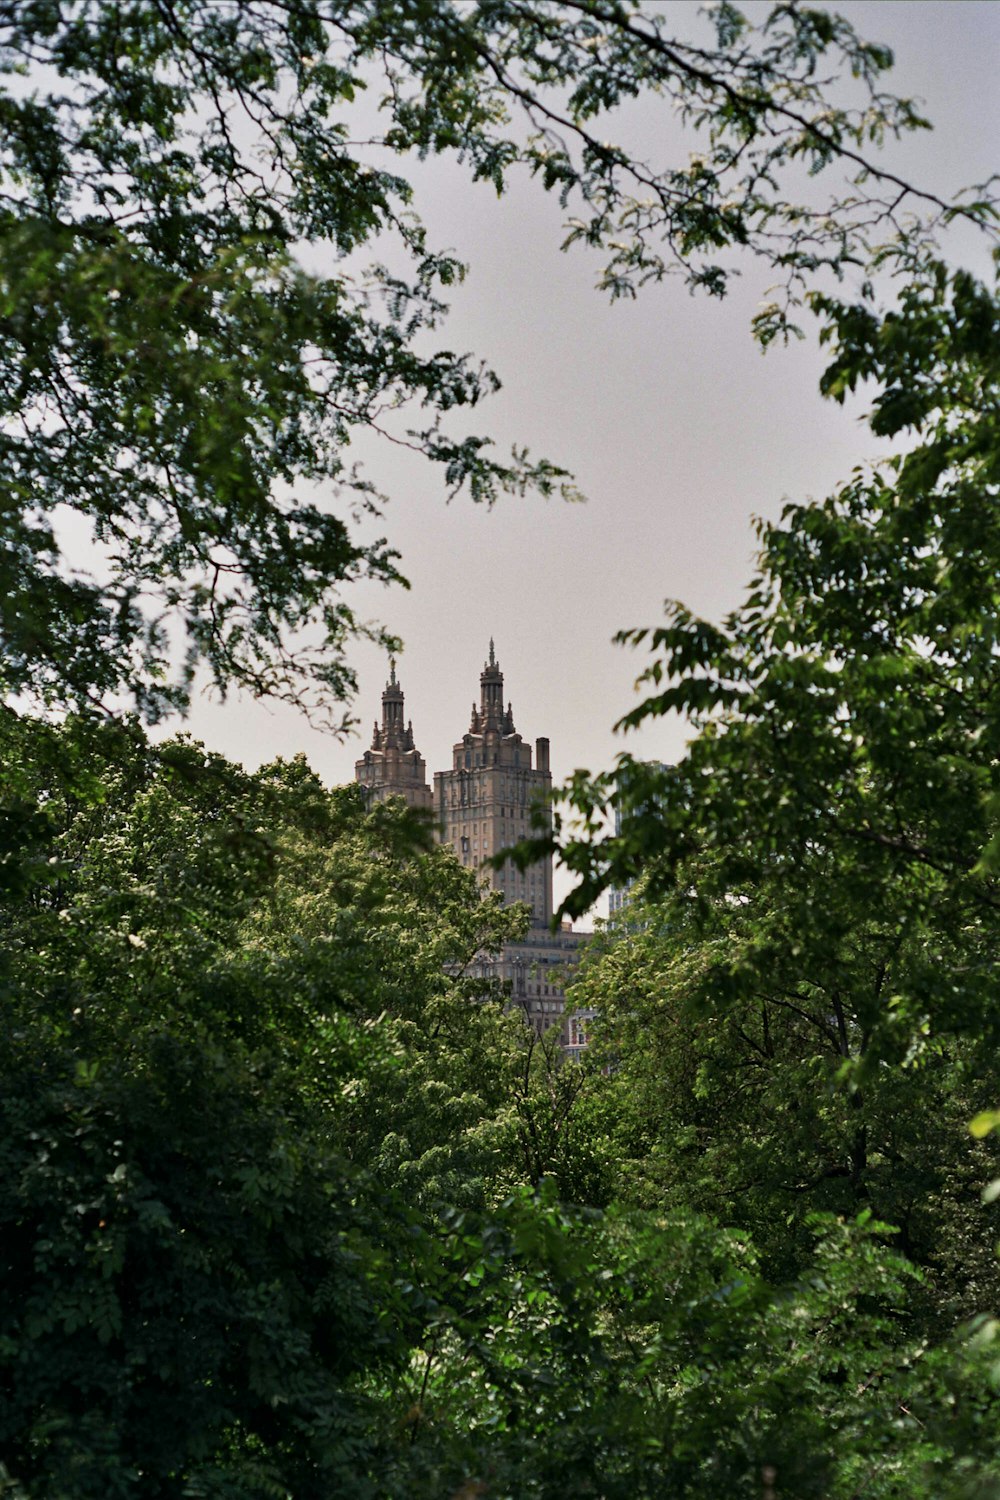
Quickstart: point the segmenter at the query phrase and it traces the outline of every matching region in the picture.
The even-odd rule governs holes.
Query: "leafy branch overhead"
[[[412,446],[443,467],[444,488],[489,503],[504,491],[573,494],[566,470],[520,451],[502,461],[484,435],[453,432],[454,413],[497,389],[497,376],[470,356],[432,347],[462,264],[429,246],[400,167],[408,154],[451,153],[501,192],[512,169],[526,168],[559,195],[570,216],[567,236],[604,252],[603,287],[619,296],[671,271],[718,295],[734,268],[723,257],[749,249],[777,269],[785,289],[758,328],[765,341],[784,328],[811,274],[864,259],[914,211],[933,223],[957,210],[881,172],[867,153],[885,137],[923,124],[912,104],[882,91],[889,52],[860,40],[843,20],[780,4],[758,31],[727,3],[699,42],[670,34],[670,9],[582,0],[549,5],[441,0],[252,0],[6,1],[0,10],[0,343],[0,444],[6,493],[2,563],[2,686],[59,706],[132,706],[150,720],[186,705],[199,663],[220,692],[232,686],[331,712],[354,687],[347,650],[354,636],[381,632],[356,617],[347,587],[356,580],[403,581],[392,541],[375,535],[382,498],[351,460],[351,436],[366,428]],[[619,106],[647,94],[666,96],[697,136],[703,153],[668,166],[647,164],[604,137]],[[802,165],[812,174],[837,161],[855,182],[821,202],[791,194]],[[839,74],[855,104],[831,104]],[[986,223],[986,202],[958,210]]]
[[[1000,628],[996,583],[1000,573],[997,296],[974,277],[932,261],[913,269],[903,291],[887,309],[869,287],[857,301],[814,298],[831,356],[825,384],[833,397],[868,383],[872,390],[871,426],[909,446],[876,469],[861,468],[823,504],[789,504],[779,523],[762,526],[759,568],[741,606],[717,626],[672,603],[663,626],[625,631],[620,639],[651,651],[639,681],[641,700],[621,723],[626,729],[681,713],[695,729],[684,758],[669,768],[622,756],[615,771],[591,779],[579,772],[565,795],[580,828],[554,836],[579,882],[569,908],[584,910],[604,887],[641,877],[668,933],[687,932],[699,962],[698,1004],[734,1017],[789,1000],[828,1021],[846,1005],[855,1017],[853,1049],[842,1050],[841,1080],[859,1087],[878,1061],[912,1067],[962,1037],[991,1035],[996,943],[1000,934],[1000,712],[996,666]],[[620,811],[620,829],[606,833],[608,806]]]

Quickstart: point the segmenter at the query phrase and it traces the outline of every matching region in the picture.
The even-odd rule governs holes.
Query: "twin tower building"
[[[548,739],[538,737],[533,751],[515,728],[511,703],[504,704],[504,682],[491,639],[488,658],[480,678],[480,702],[473,704],[469,729],[454,746],[452,769],[434,773],[433,789],[428,785],[425,761],[415,747],[412,726],[404,717],[404,695],[391,662],[390,677],[382,696],[382,723],[376,722],[371,746],[356,763],[355,776],[370,802],[395,797],[433,813],[440,840],[450,845],[464,866],[481,871],[482,879],[512,902],[523,902],[531,909],[531,926],[523,942],[508,945],[499,961],[483,960],[484,968],[509,983],[512,1002],[521,1006],[539,1034],[559,1021],[564,1012],[564,977],[574,964],[583,937],[566,925],[554,934],[550,928],[553,910],[552,861],[549,856],[520,872],[509,860],[497,866],[490,863],[491,857],[535,831],[531,820],[533,808],[548,819],[551,782]],[[570,1026],[565,1042],[573,1049],[575,1040]]]

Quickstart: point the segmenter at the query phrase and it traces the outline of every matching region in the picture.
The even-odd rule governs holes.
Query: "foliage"
[[[2,1447],[8,1491],[23,1496],[169,1493],[430,1496],[463,1491],[499,1496],[718,1494],[757,1496],[767,1467],[802,1496],[850,1494],[863,1464],[874,1496],[918,1495],[928,1466],[955,1452],[946,1414],[957,1411],[973,1433],[993,1419],[988,1329],[963,1364],[922,1351],[905,1308],[921,1291],[921,1275],[887,1247],[875,1222],[814,1218],[795,1273],[776,1291],[746,1236],[680,1210],[592,1204],[601,1185],[582,1107],[594,1077],[541,1044],[462,965],[483,944],[499,942],[519,916],[500,909],[401,806],[366,811],[354,791],[326,793],[301,760],[249,775],[184,739],[153,748],[134,726],[71,721],[59,728],[5,715],[6,759],[47,817],[4,909],[4,1017],[0,1048]]]
[[[780,1280],[799,1274],[811,1248],[810,1217],[819,1211],[851,1218],[864,1211],[897,1227],[896,1246],[926,1274],[910,1299],[910,1318],[939,1334],[1000,1299],[995,1217],[982,1207],[981,1190],[994,1165],[992,1151],[970,1140],[967,1124],[979,1101],[992,1095],[995,1053],[992,1044],[936,1037],[894,1067],[871,1064],[863,1008],[872,960],[870,933],[854,933],[854,973],[844,959],[839,992],[831,994],[777,956],[767,975],[758,972],[733,1001],[722,984],[726,973],[746,962],[761,928],[755,903],[718,909],[709,920],[685,918],[679,907],[633,902],[627,930],[607,930],[574,989],[574,1000],[597,1011],[588,1063],[589,1087],[577,1128],[600,1144],[606,1195],[646,1205],[709,1212],[753,1237],[766,1275]]]
[[[387,1077],[400,1061],[392,1027],[375,1022],[393,988],[416,1013],[451,987],[438,962],[502,924],[448,851],[419,852],[428,835],[389,810],[369,819],[355,793],[328,795],[301,762],[250,775],[184,740],[152,748],[135,727],[71,722],[59,729],[4,715],[6,758],[46,813],[46,858],[21,862],[20,896],[4,909],[4,1016],[0,1050],[4,1324],[0,1341],[4,1463],[26,1494],[166,1494],[182,1483],[208,1495],[370,1493],[391,1437],[380,1407],[405,1369],[420,1310],[396,1289],[412,1279],[422,1233],[408,1210],[381,1187],[350,1129],[355,1078]],[[297,961],[267,946],[263,912],[281,906],[283,878],[296,882],[303,866],[284,851],[306,839],[342,858],[315,861],[313,896],[325,880],[327,924],[300,922]],[[378,911],[404,943],[380,990],[369,994]],[[352,932],[351,881],[357,906],[369,905],[370,948]],[[433,977],[433,993],[420,997],[421,974]],[[364,1387],[380,1371],[382,1398]],[[479,1002],[468,992],[457,999],[469,1013]],[[454,867],[448,895],[441,874]]]
[[[465,1214],[450,1221],[445,1264],[468,1297],[452,1296],[435,1311],[413,1376],[417,1493],[478,1493],[504,1500],[530,1496],[666,1497],[761,1496],[771,1483],[779,1494],[847,1500],[860,1492],[882,1499],[963,1493],[962,1482],[973,1471],[988,1496],[997,1471],[987,1462],[961,1463],[958,1485],[946,1468],[960,1447],[948,1429],[961,1420],[976,1443],[995,1420],[995,1398],[989,1386],[992,1332],[941,1356],[901,1339],[895,1325],[916,1272],[881,1243],[885,1228],[863,1215],[851,1225],[820,1214],[812,1217],[813,1253],[801,1279],[776,1295],[761,1276],[748,1239],[693,1216],[568,1210],[546,1190],[534,1198],[518,1195],[483,1222]]]
[[[998,908],[994,842],[997,805],[996,579],[1000,562],[996,521],[996,300],[983,285],[934,265],[911,278],[897,308],[878,316],[869,302],[850,307],[819,299],[835,351],[828,383],[837,392],[862,379],[878,379],[872,421],[891,433],[919,418],[921,431],[909,449],[874,472],[860,472],[823,506],[789,506],[780,525],[763,528],[760,570],[743,606],[718,627],[696,619],[677,604],[664,627],[627,633],[636,643],[649,638],[655,657],[642,678],[653,690],[624,722],[630,726],[674,710],[689,713],[697,731],[683,762],[666,769],[623,759],[617,772],[569,790],[595,834],[608,795],[621,799],[622,836],[567,843],[567,857],[582,877],[573,907],[586,905],[603,885],[645,869],[650,897],[666,896],[695,922],[739,905],[749,940],[708,965],[707,983],[729,1003],[746,998],[775,971],[791,991],[801,983],[823,991],[833,1014],[835,994],[850,988],[871,1056],[900,1062],[929,1035],[992,1035],[992,968]],[[892,399],[904,384],[920,402],[919,412]]]
[[[859,471],[825,503],[788,505],[779,524],[761,527],[759,570],[742,605],[718,626],[671,604],[665,626],[623,632],[624,642],[649,645],[653,657],[639,679],[646,696],[622,722],[625,729],[679,711],[695,730],[684,759],[670,768],[623,757],[608,776],[576,776],[565,791],[570,817],[521,851],[526,859],[557,846],[580,879],[566,909],[584,911],[604,888],[642,876],[645,902],[632,915],[641,930],[612,945],[580,997],[605,1012],[609,1064],[621,1068],[594,1107],[613,1183],[647,1202],[711,1204],[761,1237],[769,1269],[801,1261],[801,1207],[851,1212],[862,1201],[902,1228],[905,1249],[930,1270],[930,1297],[917,1296],[918,1321],[947,1328],[958,1313],[996,1306],[997,1275],[988,1214],[976,1206],[977,1159],[960,1126],[974,1116],[988,1132],[995,1106],[997,890],[1000,741],[996,664],[998,640],[997,299],[993,289],[908,246],[883,261],[900,276],[892,303],[868,285],[856,302],[813,294],[831,356],[823,388],[835,400],[869,383],[872,430],[901,444],[895,458]],[[972,1402],[969,1426],[951,1429],[960,1464],[933,1482],[992,1494],[997,1480],[976,1450],[993,1444],[992,1420]],[[610,1166],[616,1146],[632,1155],[631,1175]],[[621,813],[620,833],[606,833],[610,806]],[[978,1186],[992,1174],[980,1156]]]
[[[448,849],[429,843],[428,828],[399,805],[378,805],[366,816],[354,789],[341,795],[339,828],[285,838],[274,884],[239,934],[242,965],[278,993],[303,995],[317,1012],[343,1014],[379,1036],[379,1049],[359,1052],[357,1074],[338,1080],[334,1099],[328,1100],[347,1154],[413,1203],[481,1203],[508,1180],[512,1146],[508,1121],[510,1080],[517,1069],[526,1037],[520,1016],[503,1013],[504,996],[497,980],[481,977],[481,959],[524,930],[524,908],[503,909],[496,894],[485,895]],[[326,1099],[330,1086],[319,1071],[313,1086]]]
[[[445,310],[441,297],[464,271],[452,255],[430,249],[397,166],[407,154],[452,153],[500,192],[512,169],[527,168],[574,213],[567,237],[606,251],[603,285],[616,295],[677,269],[694,285],[721,295],[732,268],[724,254],[749,248],[781,272],[787,294],[760,317],[764,340],[781,330],[812,273],[862,260],[912,206],[939,220],[953,210],[887,175],[865,154],[886,136],[923,125],[912,105],[883,91],[889,51],[859,39],[843,19],[782,2],[757,31],[729,1],[715,8],[714,40],[671,35],[671,11],[618,0],[566,0],[556,5],[440,0],[240,0],[9,0],[0,6],[0,68],[9,82],[0,107],[0,439],[7,492],[1,585],[4,690],[79,708],[127,703],[150,721],[186,705],[199,661],[218,690],[239,687],[337,714],[354,681],[346,647],[365,627],[343,588],[360,577],[399,582],[398,557],[371,529],[380,497],[349,460],[356,431],[380,430],[443,465],[445,486],[488,501],[504,490],[571,491],[564,470],[516,451],[508,463],[492,457],[484,436],[454,434],[443,418],[497,387],[492,372],[431,342]],[[672,100],[704,151],[672,166],[647,165],[602,136],[616,107],[649,93]],[[856,180],[825,203],[796,198],[796,175],[839,164]],[[854,104],[833,102],[838,71],[852,79]],[[396,409],[427,412],[423,427],[399,427]],[[958,210],[987,223],[987,201]]]
[[[882,307],[872,286],[854,303],[814,294],[832,356],[823,386],[834,400],[869,381],[873,431],[909,441],[891,461],[855,476],[823,505],[788,505],[779,525],[761,527],[759,570],[742,606],[716,626],[673,604],[664,627],[624,632],[623,641],[651,646],[652,660],[639,679],[647,694],[623,722],[624,729],[680,711],[695,727],[685,758],[670,768],[623,757],[610,775],[574,778],[565,792],[572,822],[524,848],[526,859],[555,845],[580,878],[567,910],[584,911],[607,885],[642,878],[643,897],[583,982],[576,999],[602,1012],[609,1080],[591,1090],[590,1127],[602,1141],[608,1190],[660,1205],[709,1206],[758,1237],[771,1275],[802,1265],[806,1210],[856,1211],[863,1204],[902,1229],[903,1246],[930,1274],[912,1309],[923,1329],[947,1330],[959,1314],[997,1305],[997,1273],[989,1219],[975,1195],[991,1172],[962,1129],[973,1115],[990,1129],[994,1094],[1000,721],[997,694],[997,297],[973,277],[906,249],[885,263],[904,273],[895,302]],[[958,1467],[938,1466],[933,1484],[992,1494],[997,1480],[977,1452],[993,1421],[972,1399],[968,1427],[951,1430]],[[605,832],[609,805],[620,812],[620,832]],[[941,1353],[936,1379],[958,1372]]]
[[[187,1492],[216,1495],[372,1493],[363,1476],[378,1461],[379,1429],[359,1377],[404,1360],[403,1310],[394,1310],[384,1272],[387,1242],[401,1231],[359,1195],[359,1184],[303,1111],[292,1081],[259,1055],[190,1024],[183,1036],[150,1024],[115,1054],[50,1023],[4,1027],[2,1066],[3,1284],[0,1445],[8,1472],[28,1495],[104,1496]]]

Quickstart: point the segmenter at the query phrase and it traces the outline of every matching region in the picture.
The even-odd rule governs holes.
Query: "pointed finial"
[[[391,655],[390,658],[390,686],[397,687],[396,670],[396,664],[395,657]]]
[[[489,647],[489,664],[491,667],[496,666],[494,646],[494,641],[491,635]]]

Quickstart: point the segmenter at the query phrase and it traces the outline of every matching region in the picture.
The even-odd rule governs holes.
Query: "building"
[[[590,1029],[598,1013],[592,1008],[582,1008],[574,1011],[568,1016],[565,1031],[564,1051],[570,1059],[578,1060],[582,1057],[590,1042]]]
[[[414,747],[412,721],[404,722],[404,693],[396,678],[395,660],[390,657],[390,677],[382,696],[382,723],[375,722],[371,748],[355,763],[355,778],[362,786],[370,803],[400,796],[411,806],[430,810],[433,800],[431,790],[427,783],[425,762]]]
[[[501,978],[509,987],[512,1003],[520,1006],[538,1034],[561,1021],[565,1007],[564,975],[575,966],[584,937],[566,924],[554,933],[551,929],[553,902],[551,855],[520,871],[508,860],[496,867],[489,862],[493,856],[549,824],[551,783],[548,738],[537,738],[533,749],[515,728],[512,706],[504,703],[504,682],[492,639],[480,679],[479,703],[473,702],[469,728],[453,747],[452,769],[434,773],[432,793],[427,785],[425,763],[414,748],[411,724],[403,728],[403,692],[397,681],[393,663],[382,701],[382,726],[376,725],[371,747],[356,764],[355,776],[373,802],[400,795],[412,806],[433,808],[441,841],[451,845],[460,861],[510,902],[524,902],[531,910],[531,923],[523,941],[508,944],[498,960],[483,959],[484,971]]]
[[[434,774],[434,807],[442,841],[451,844],[464,866],[483,869],[484,878],[508,900],[523,901],[532,908],[532,926],[548,928],[552,915],[552,862],[550,857],[520,872],[508,860],[498,869],[486,863],[491,856],[533,833],[532,811],[548,825],[551,782],[548,739],[536,739],[534,755],[515,728],[512,705],[503,701],[504,681],[491,639],[488,658],[480,678],[480,704],[473,703],[469,728],[453,748],[453,768]]]

